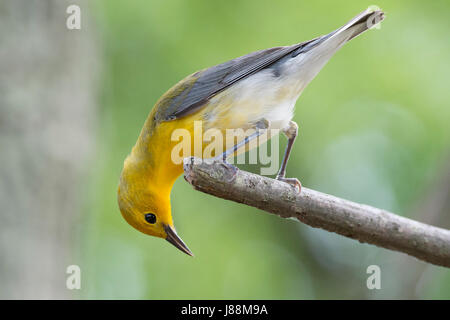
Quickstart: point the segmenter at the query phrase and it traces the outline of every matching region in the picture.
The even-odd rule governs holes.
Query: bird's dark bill
[[[177,234],[175,230],[175,229],[168,225],[165,225],[164,228],[166,232],[167,235],[166,240],[183,252],[191,256],[193,256],[193,254],[190,250],[182,240]]]

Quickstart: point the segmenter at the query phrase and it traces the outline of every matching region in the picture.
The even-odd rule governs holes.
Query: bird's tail
[[[345,43],[381,22],[384,18],[384,13],[380,10],[372,10],[368,9],[360,13],[344,25],[336,30],[330,33],[304,43],[292,53],[291,58],[288,62],[290,72],[287,77],[288,80],[290,75],[299,80],[298,91],[301,92],[306,86],[317,74],[329,60]]]
[[[335,31],[332,36],[333,37],[342,33],[347,33],[351,34],[349,39],[346,41],[348,41],[354,38],[369,29],[377,25],[384,19],[384,13],[380,10],[375,10],[367,9],[356,16],[343,26]]]
[[[316,54],[329,54],[330,57],[335,52],[345,43],[378,24],[380,22],[384,19],[384,13],[380,10],[373,10],[367,9],[356,16],[343,26],[335,30],[330,33],[304,43],[297,49],[293,52],[292,56],[295,57],[303,53],[313,52]]]

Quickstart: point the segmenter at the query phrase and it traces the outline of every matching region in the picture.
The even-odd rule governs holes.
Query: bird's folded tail
[[[306,42],[304,43],[292,53],[292,58],[302,53],[324,50],[330,53],[334,53],[345,43],[371,28],[375,26],[384,19],[384,13],[380,10],[373,10],[367,9],[356,16],[344,25],[330,33]],[[313,50],[318,49],[320,50]]]
[[[351,40],[367,30],[375,26],[379,23],[384,19],[384,12],[380,10],[375,10],[367,9],[356,16],[343,26],[332,33],[331,37],[337,36],[339,34],[345,32],[354,32],[347,41]]]

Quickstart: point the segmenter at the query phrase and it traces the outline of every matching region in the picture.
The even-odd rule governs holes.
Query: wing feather
[[[359,34],[369,28],[366,21],[371,18],[375,19],[375,15],[380,15],[380,19],[384,18],[381,11],[376,11],[366,10],[358,15],[342,27],[326,35],[301,43],[290,46],[280,47],[276,47],[251,53],[198,72],[186,78],[172,88],[167,94],[163,96],[160,102],[159,119],[166,121],[179,118],[194,112],[208,101],[213,96],[240,80],[245,78],[265,68],[270,66],[290,54],[294,57],[302,53],[307,52],[334,35],[347,29],[357,24],[364,23],[368,26],[357,33]]]
[[[210,98],[238,81],[267,67],[306,44],[307,43],[302,43],[284,47],[277,47],[263,50],[251,53],[201,71],[193,75],[196,79],[193,85],[187,87],[183,87],[182,93],[174,96],[169,101],[165,100],[166,107],[164,109],[164,113],[163,118],[165,121],[172,120],[182,117],[196,111],[200,107],[206,103]]]

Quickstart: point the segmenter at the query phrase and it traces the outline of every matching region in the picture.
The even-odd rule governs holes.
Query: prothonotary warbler
[[[203,129],[214,128],[221,130],[232,128],[255,129],[256,134],[262,129],[278,129],[287,136],[288,142],[277,178],[300,188],[299,180],[285,177],[285,169],[294,140],[297,134],[297,125],[292,120],[295,103],[303,90],[339,48],[347,42],[383,20],[385,14],[381,11],[368,9],[359,14],[342,27],[326,35],[318,37],[312,40],[289,46],[272,48],[252,53],[192,74],[179,82],[162,96],[156,103],[148,117],[137,141],[130,154],[124,162],[118,189],[118,204],[124,219],[132,226],[143,233],[165,239],[185,253],[191,255],[193,254],[177,234],[173,224],[170,200],[170,195],[174,182],[183,173],[183,163],[175,163],[171,158],[171,150],[178,142],[170,138],[175,129],[185,129],[194,136],[194,121],[202,121]],[[248,147],[248,136],[219,156],[225,161],[226,157],[234,154],[238,147]]]

